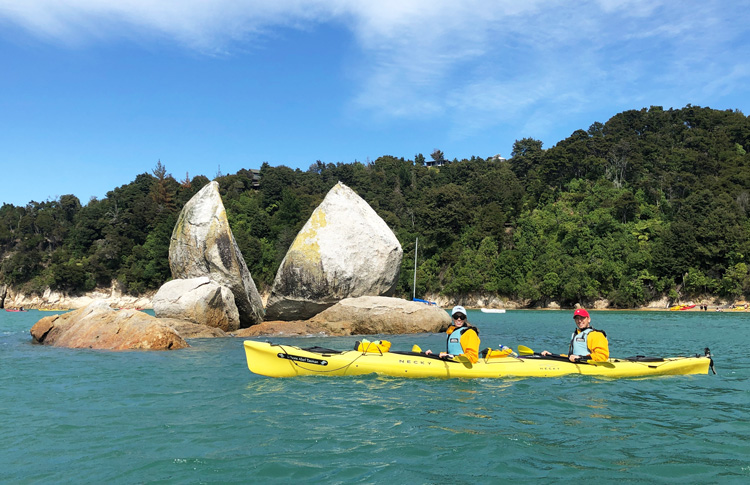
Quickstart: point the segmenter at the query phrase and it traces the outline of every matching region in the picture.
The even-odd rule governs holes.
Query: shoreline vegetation
[[[96,300],[103,300],[112,308],[123,309],[152,310],[151,302],[155,292],[150,292],[136,296],[123,294],[114,284],[109,288],[105,288],[79,295],[67,295],[47,290],[43,295],[24,295],[9,289],[4,304],[4,308],[18,308],[55,311],[64,311],[82,308]],[[671,304],[666,298],[638,307],[628,308],[611,307],[606,300],[598,300],[586,308],[595,311],[644,311],[737,312],[750,311],[750,303],[743,300],[723,300],[715,296],[694,299]],[[460,304],[470,310],[479,310],[483,308],[494,308],[510,310],[569,310],[583,305],[575,305],[571,307],[563,307],[553,301],[546,306],[538,305],[530,306],[524,302],[501,299],[494,295],[475,296],[452,299],[439,295],[428,295],[427,300],[435,303],[441,308],[448,310],[456,304]],[[270,294],[266,292],[261,294],[264,306]],[[680,310],[672,309],[679,305],[693,306]]]
[[[750,297],[750,119],[738,110],[718,110],[689,105],[680,109],[653,107],[621,112],[604,123],[596,122],[547,149],[533,137],[516,140],[508,160],[498,155],[451,160],[440,149],[408,159],[384,155],[374,161],[346,163],[313,162],[306,171],[263,163],[259,170],[243,169],[233,174],[215,176],[231,230],[259,293],[268,293],[292,241],[331,188],[342,182],[365,200],[394,233],[404,251],[395,296],[416,295],[446,307],[457,303],[474,307],[517,308],[669,308],[678,303],[708,303],[710,308],[727,308]],[[98,291],[126,306],[146,307],[141,295],[150,295],[172,277],[169,265],[170,238],[182,207],[210,181],[204,174],[177,180],[159,160],[153,170],[84,204],[73,194],[22,206],[3,204],[0,208],[0,299],[11,305],[34,307],[19,294],[57,305],[57,300],[43,295],[86,295]]]

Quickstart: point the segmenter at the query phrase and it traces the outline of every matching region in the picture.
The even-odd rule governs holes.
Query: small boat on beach
[[[501,314],[506,313],[506,310],[504,309],[495,309],[485,308],[481,308],[481,312],[486,313],[490,313]]]
[[[703,355],[670,357],[644,357],[614,358],[601,362],[589,361],[572,363],[567,357],[556,355],[544,357],[523,346],[519,346],[520,358],[507,352],[487,351],[477,363],[472,363],[462,355],[451,359],[442,359],[434,354],[427,355],[421,352],[390,351],[388,346],[374,346],[364,351],[358,346],[358,350],[342,351],[318,347],[302,348],[290,345],[273,344],[268,342],[244,341],[247,365],[250,371],[256,374],[272,377],[288,377],[317,375],[342,376],[373,374],[412,378],[493,378],[516,377],[557,377],[570,374],[576,374],[614,378],[694,374],[707,374],[713,363],[710,351],[706,348]]]
[[[423,303],[428,305],[435,306],[437,305],[437,303],[432,301],[421,299],[413,298],[413,301]]]
[[[729,308],[726,310],[731,311],[747,311],[750,307],[747,302],[743,301],[741,301],[734,304]]]

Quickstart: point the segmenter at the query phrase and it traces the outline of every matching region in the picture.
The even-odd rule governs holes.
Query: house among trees
[[[432,160],[425,161],[425,166],[430,167],[440,167],[447,163],[445,159],[444,154],[441,150],[435,149],[431,155]]]
[[[252,187],[256,189],[260,187],[260,170],[258,169],[248,169],[248,171],[252,173]]]
[[[422,164],[427,167],[441,167],[451,162],[445,159],[444,154],[441,150],[435,149],[431,155],[432,160],[427,160],[420,154],[415,159],[420,165]],[[506,162],[507,160],[500,154],[495,154],[497,155],[488,158],[487,161],[500,162]],[[476,159],[472,156],[472,160]],[[458,160],[454,159],[454,163]]]

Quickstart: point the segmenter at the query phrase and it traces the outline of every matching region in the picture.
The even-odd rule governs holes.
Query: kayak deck
[[[572,363],[566,359],[541,357],[537,355],[520,357],[483,358],[473,364],[466,359],[446,360],[416,352],[381,352],[341,351],[316,347],[304,349],[296,346],[272,344],[267,342],[245,341],[244,345],[248,368],[253,373],[273,377],[289,377],[311,375],[345,376],[350,375],[376,374],[412,378],[491,378],[514,377],[556,377],[571,374],[577,374],[617,378],[665,375],[707,374],[713,363],[710,355],[648,359],[613,359],[603,362]]]

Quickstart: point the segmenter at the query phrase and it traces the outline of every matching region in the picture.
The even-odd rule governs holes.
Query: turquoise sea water
[[[490,483],[508,480],[581,481],[611,483],[750,483],[750,350],[750,314],[699,312],[592,312],[592,325],[607,330],[612,355],[693,355],[710,346],[718,374],[611,380],[584,377],[462,380],[412,380],[379,376],[272,379],[249,373],[240,338],[190,340],[191,348],[169,352],[110,352],[53,348],[32,345],[28,329],[49,312],[24,313],[0,312],[0,481],[8,483],[290,483]],[[523,344],[539,351],[565,352],[573,323],[570,311],[511,311],[498,315],[469,311],[469,320],[481,329],[482,347]],[[397,350],[409,350],[413,343],[439,350],[445,340],[441,335],[386,336]],[[351,348],[357,338],[280,338],[271,341],[306,346],[317,345],[342,349]]]

